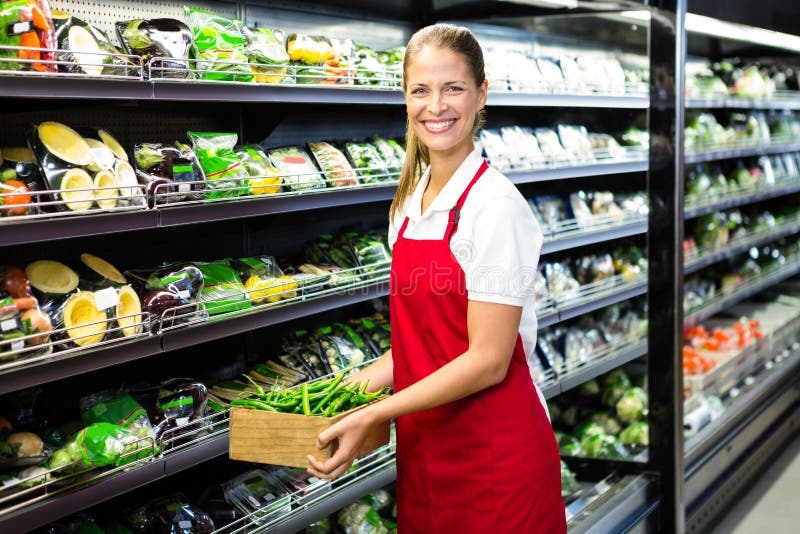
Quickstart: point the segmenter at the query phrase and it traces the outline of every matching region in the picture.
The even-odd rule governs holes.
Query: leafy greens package
[[[325,182],[321,176],[316,166],[307,153],[301,147],[293,146],[277,148],[268,151],[269,157],[273,165],[280,170],[283,175],[284,184],[292,191],[300,191],[310,189],[318,189],[325,188]]]
[[[253,78],[253,74],[244,51],[244,37],[242,33],[243,25],[241,21],[234,19],[227,19],[205,11],[184,6],[185,14],[193,33],[194,42],[190,52],[190,58],[198,60],[195,68],[202,73],[202,79],[208,80],[250,82]]]
[[[245,39],[245,52],[252,70],[255,74],[254,80],[259,83],[281,83],[285,81],[287,73],[287,66],[289,62],[289,56],[283,44],[284,36],[279,32],[266,28],[252,28],[244,27],[243,32]]]
[[[283,180],[280,175],[280,171],[271,165],[268,157],[258,145],[244,145],[235,148],[236,153],[245,167],[249,175],[249,190],[251,195],[261,195],[272,194],[280,192]]]
[[[245,289],[235,270],[226,262],[213,262],[209,263],[196,263],[203,274],[204,284],[199,301],[204,304],[209,315],[219,314],[251,308],[251,303],[245,299]]]
[[[103,391],[84,397],[80,401],[81,414],[84,424],[89,425],[94,423],[105,422],[124,427],[142,439],[153,434],[152,425],[144,408],[127,392],[121,392]]]
[[[136,434],[125,427],[116,425],[106,422],[99,422],[90,425],[78,432],[76,436],[64,447],[54,452],[49,461],[48,468],[53,469],[79,464],[89,467],[100,467],[110,465],[124,465],[140,458],[144,458],[153,453],[153,442],[147,439],[141,440]]]
[[[224,198],[234,198],[248,194],[248,182],[249,174],[239,157],[233,149],[237,142],[238,136],[234,133],[196,132],[190,131],[186,133],[193,145],[196,156],[205,176],[206,186],[209,191],[205,197],[210,200]]]
[[[388,174],[387,162],[381,156],[381,152],[373,145],[366,142],[347,142],[346,149],[351,159],[360,172],[363,183],[374,183],[387,181],[395,179]]]
[[[192,40],[192,32],[182,21],[168,18],[157,18],[155,19],[139,19],[116,22],[115,27],[119,39],[129,54],[141,56],[143,64],[151,64],[152,68],[151,77],[187,78],[193,76],[187,60]],[[166,77],[163,71],[168,71]]]
[[[175,141],[174,145],[155,143],[139,143],[134,146],[134,157],[137,179],[142,184],[147,186],[147,195],[151,202],[151,206],[157,203],[167,203],[188,200],[197,200],[201,198],[201,193],[191,193],[204,190],[203,176],[195,155],[189,146]]]

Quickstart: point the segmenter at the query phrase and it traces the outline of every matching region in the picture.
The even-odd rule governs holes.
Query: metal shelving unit
[[[765,155],[779,154],[789,152],[794,152],[800,150],[800,143],[794,142],[762,146],[755,146],[744,148],[726,149],[712,150],[703,152],[687,154],[685,161],[686,164],[691,164],[702,163],[726,159],[744,158]]]
[[[800,231],[800,218],[792,218],[792,219],[771,229],[755,232],[751,235],[747,235],[739,239],[734,240],[725,246],[710,252],[694,255],[685,262],[684,274],[690,274],[719,261],[728,258],[738,255],[748,250],[752,247],[776,240],[786,236],[794,234]]]
[[[785,196],[800,192],[800,180],[793,180],[770,187],[760,188],[753,192],[739,193],[722,198],[699,204],[693,204],[687,205],[684,211],[684,219],[689,219],[698,217],[713,212],[751,204],[778,197]]]
[[[792,92],[793,94],[780,95],[780,98],[769,99],[753,99],[734,97],[696,98],[687,99],[686,104],[686,109],[749,109],[772,110],[796,110],[800,109],[800,93]]]

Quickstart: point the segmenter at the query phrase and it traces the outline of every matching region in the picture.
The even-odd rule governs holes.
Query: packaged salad
[[[337,148],[326,142],[310,142],[309,147],[311,152],[325,176],[328,185],[332,187],[338,187],[358,184],[358,176],[343,153]]]
[[[281,83],[285,80],[287,73],[287,66],[289,62],[289,56],[283,44],[284,37],[282,33],[268,28],[254,28],[244,27],[242,31],[245,41],[244,51],[251,68],[255,75],[254,80],[259,83]]]
[[[352,161],[359,170],[363,183],[373,183],[389,181],[391,178],[388,173],[387,165],[381,156],[379,150],[372,144],[365,142],[348,142],[346,145],[346,150]]]
[[[534,132],[543,154],[549,163],[560,163],[569,162],[571,158],[569,153],[562,145],[557,134],[554,130],[547,128],[536,128]]]
[[[402,169],[405,153],[396,141],[384,138],[376,134],[371,137],[372,144],[377,148],[381,156],[388,166],[389,172],[399,174]]]
[[[190,131],[186,132],[193,145],[194,151],[205,176],[207,193],[205,199],[234,198],[248,194],[248,172],[233,149],[237,142],[238,135],[233,133],[199,132]]]
[[[203,10],[184,6],[185,15],[193,34],[193,44],[190,50],[190,59],[198,60],[195,64],[196,70],[201,71],[203,80],[233,81],[246,82],[252,81],[253,74],[244,51],[243,23],[239,20],[225,18]]]
[[[200,294],[199,301],[203,303],[208,314],[212,315],[247,309],[251,308],[251,302],[245,299],[245,289],[235,270],[226,262],[216,262],[206,263],[196,262],[197,266],[203,274],[204,284]]]
[[[325,188],[325,182],[313,161],[304,149],[298,146],[290,146],[268,150],[267,153],[273,165],[282,172],[284,184],[292,191],[299,191]]]
[[[280,171],[271,165],[268,157],[258,145],[244,145],[235,148],[235,152],[243,164],[249,175],[248,186],[251,195],[265,195],[278,193],[281,190],[283,181],[280,175]]]

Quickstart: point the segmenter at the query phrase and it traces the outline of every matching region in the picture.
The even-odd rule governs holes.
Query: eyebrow
[[[450,81],[444,82],[444,86],[445,85],[466,84],[468,82],[460,80],[456,80],[454,81]],[[419,87],[427,87],[427,84],[416,82],[411,84],[412,87],[416,86]]]

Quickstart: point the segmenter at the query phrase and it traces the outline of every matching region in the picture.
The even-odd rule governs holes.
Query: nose
[[[446,110],[447,106],[444,98],[441,92],[437,91],[432,91],[431,96],[428,103],[428,112],[435,114],[439,114]]]

